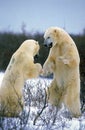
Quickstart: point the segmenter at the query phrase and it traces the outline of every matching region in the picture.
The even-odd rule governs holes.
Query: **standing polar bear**
[[[9,64],[4,75],[1,86],[0,87],[0,115],[2,116],[6,116],[10,117],[18,116],[22,110],[23,108],[24,103],[23,100],[23,94],[22,90],[24,86],[24,82],[29,78],[33,78],[37,77],[40,73],[42,69],[41,65],[38,63],[34,64],[34,56],[38,53],[39,49],[39,45],[37,41],[33,40],[27,40],[25,41],[24,41],[17,51],[13,54]]]
[[[62,103],[69,109],[73,116],[77,117],[81,115],[81,112],[80,107],[81,109],[80,100],[80,79],[79,68],[79,64],[80,60],[77,48],[74,42],[70,36],[62,29],[57,27],[51,27],[47,29],[44,35],[45,43],[44,41],[45,46],[51,47],[48,58],[44,64],[43,69],[43,75],[48,75],[49,73],[53,73],[54,75],[53,81],[52,82],[50,86],[47,91],[48,99],[49,102],[54,105],[60,107]]]

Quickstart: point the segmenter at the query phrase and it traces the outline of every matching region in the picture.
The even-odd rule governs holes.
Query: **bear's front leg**
[[[35,69],[37,76],[41,74],[42,72],[42,68],[41,64],[37,63],[34,65],[36,66]]]
[[[29,70],[28,72],[26,72],[26,75],[27,77],[26,78],[28,79],[28,78],[37,78],[42,73],[42,67],[41,64],[38,63],[35,64],[34,63],[30,66],[30,69],[28,68]],[[29,67],[29,66],[28,67]]]
[[[54,69],[54,65],[53,61],[52,61],[49,59],[47,59],[43,66],[43,69],[42,76],[47,76],[53,73]]]

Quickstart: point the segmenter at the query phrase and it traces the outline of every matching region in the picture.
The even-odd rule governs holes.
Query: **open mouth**
[[[34,58],[34,63],[36,63],[38,61],[39,57],[39,53],[35,55]]]
[[[53,43],[51,42],[49,45],[45,44],[43,45],[46,47],[51,48]]]
[[[49,44],[49,48],[51,48],[53,43],[52,42]]]

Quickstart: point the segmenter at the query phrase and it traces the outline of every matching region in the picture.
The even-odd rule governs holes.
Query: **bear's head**
[[[30,39],[29,40],[25,40],[22,44],[19,49],[23,51],[21,52],[25,51],[23,52],[29,53],[29,55],[34,56],[37,54],[40,48],[38,42],[34,40]]]
[[[44,45],[48,47],[51,47],[61,43],[62,41],[63,35],[66,35],[66,32],[62,29],[58,27],[51,27],[47,29],[44,35],[44,40],[45,38],[44,43]]]

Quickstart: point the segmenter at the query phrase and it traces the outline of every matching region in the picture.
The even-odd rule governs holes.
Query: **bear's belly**
[[[67,72],[66,68],[62,68],[64,67],[56,69],[55,73],[54,71],[54,76],[56,80],[57,85],[60,87],[65,87],[67,83],[70,71],[69,73],[69,69]]]

